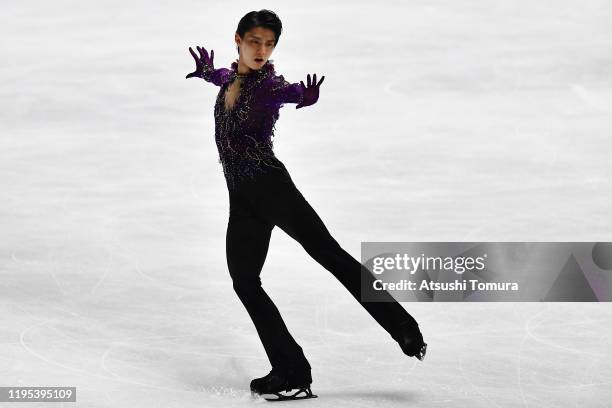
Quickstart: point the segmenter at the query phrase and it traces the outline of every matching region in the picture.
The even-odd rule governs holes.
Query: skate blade
[[[261,395],[265,400],[270,401],[277,401],[298,400],[316,398],[319,396],[313,394],[309,387],[307,388],[303,388],[286,392],[282,392],[269,394],[263,394]]]
[[[427,345],[425,342],[424,344],[421,348],[417,356],[416,356],[419,361],[423,361],[425,358],[425,357],[427,350]]]

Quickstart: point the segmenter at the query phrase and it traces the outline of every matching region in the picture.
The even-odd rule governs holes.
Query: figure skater
[[[302,349],[289,332],[277,308],[261,286],[260,275],[267,253],[272,230],[276,225],[302,245],[309,255],[336,277],[400,346],[405,354],[422,360],[427,350],[416,320],[385,291],[380,302],[362,302],[360,297],[362,281],[370,287],[374,278],[368,269],[346,252],[330,234],[323,222],[294,184],[285,166],[273,153],[272,137],[279,110],[285,103],[295,103],[297,109],[317,103],[324,75],[317,82],[317,74],[307,76],[307,83],[290,83],[276,73],[270,57],[278,43],[282,28],[281,21],[275,13],[266,9],[247,13],[239,22],[234,37],[239,57],[229,68],[214,69],[214,51],[197,46],[198,56],[190,46],[189,51],[195,60],[196,70],[185,77],[201,78],[220,87],[214,108],[215,126],[215,139],[229,194],[230,209],[226,238],[226,258],[234,289],[252,319],[272,367],[268,375],[251,381],[251,391],[267,398],[286,399],[312,398],[311,386],[311,367]]]

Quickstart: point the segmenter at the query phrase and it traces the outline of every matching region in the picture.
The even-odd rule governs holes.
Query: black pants
[[[276,159],[275,164],[279,168],[272,168],[269,172],[242,184],[230,191],[230,212],[226,240],[226,255],[234,290],[249,313],[264,347],[272,367],[301,366],[310,366],[301,348],[290,334],[277,308],[261,286],[260,275],[267,253],[272,230],[277,225],[302,245],[309,255],[330,272],[340,281],[382,327],[393,337],[401,323],[414,320],[389,294],[386,302],[361,302],[360,293],[363,278],[366,285],[374,279],[371,273],[341,247],[331,235],[320,218],[295,186],[283,164]]]

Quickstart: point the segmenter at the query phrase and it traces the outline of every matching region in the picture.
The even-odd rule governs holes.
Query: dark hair
[[[252,11],[243,16],[239,22],[237,27],[236,32],[241,38],[244,38],[245,33],[256,27],[261,27],[269,29],[273,31],[275,35],[275,47],[278,42],[282,31],[282,23],[279,17],[272,11],[265,9],[257,11]]]

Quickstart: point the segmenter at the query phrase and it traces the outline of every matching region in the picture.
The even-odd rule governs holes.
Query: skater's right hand
[[[204,47],[196,46],[197,49],[200,55],[199,58],[190,46],[189,51],[195,60],[196,65],[196,69],[194,72],[187,74],[186,79],[193,77],[203,78],[205,74],[210,72],[214,70],[214,65],[213,61],[214,57],[214,50],[210,51],[210,58],[208,53]]]

